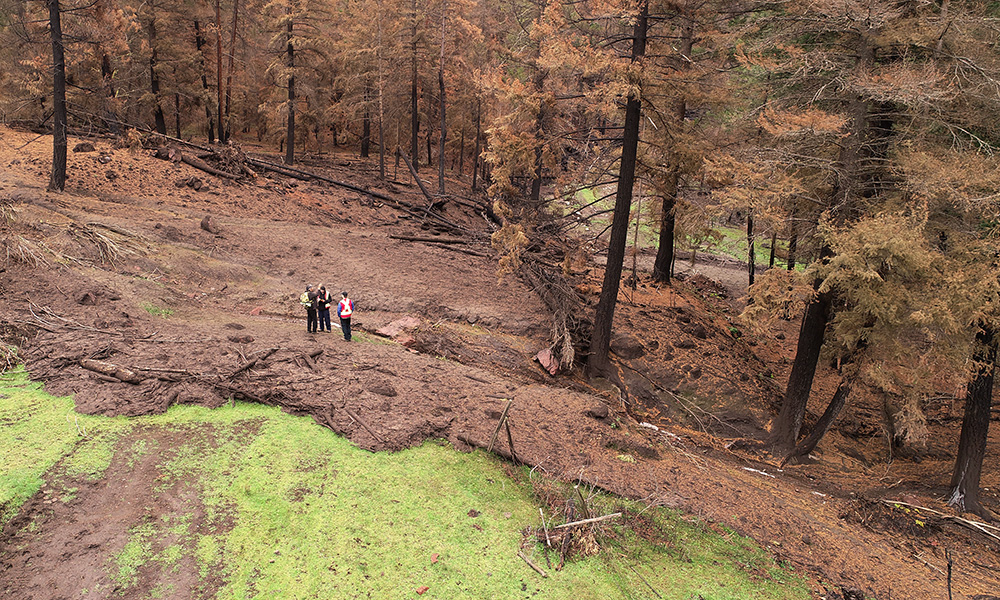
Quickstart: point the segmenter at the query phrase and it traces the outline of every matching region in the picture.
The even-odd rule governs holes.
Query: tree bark
[[[371,94],[370,85],[366,82],[364,93],[364,102],[362,118],[362,134],[360,142],[360,156],[363,158],[369,158],[370,154],[371,124],[370,98]]]
[[[795,270],[796,262],[797,245],[798,239],[797,232],[793,223],[790,235],[788,245],[787,268],[790,271]]]
[[[776,255],[776,251],[777,233],[773,231],[770,242],[769,263],[769,269],[774,267]]]
[[[439,153],[438,159],[439,167],[439,194],[445,195],[445,147],[447,134],[446,119],[446,102],[444,72],[445,50],[445,17],[447,13],[447,0],[442,0],[440,57],[438,78],[439,96],[440,128]]]
[[[224,120],[224,131],[225,137],[219,139],[222,143],[229,140],[232,128],[230,114],[232,86],[232,82],[237,34],[239,0],[233,0],[233,13],[231,39],[227,72],[225,96],[225,107]]]
[[[947,503],[965,512],[971,512],[987,520],[993,520],[993,516],[981,503],[979,497],[979,488],[982,465],[986,450],[990,422],[993,388],[997,357],[996,332],[991,328],[986,326],[977,333],[977,343],[976,359],[980,364],[980,368],[967,386],[966,403],[956,462],[950,486],[952,491]]]
[[[384,92],[382,62],[382,2],[379,0],[377,4],[379,12],[377,17],[378,21],[378,36],[377,40],[378,44],[376,58],[378,62],[378,91],[379,113],[378,129],[379,141],[379,177],[383,182],[386,178],[385,155],[384,124]]]
[[[678,190],[679,176],[676,167],[668,173],[665,187],[662,193],[660,225],[657,254],[655,259],[652,277],[656,281],[669,284],[671,280],[673,262],[675,257],[674,248],[674,243],[676,216],[675,209]]]
[[[48,191],[64,191],[67,176],[67,118],[65,62],[62,29],[61,31],[61,12],[59,0],[48,0],[50,35],[52,45],[53,65],[53,155]]]
[[[411,120],[411,149],[412,165],[415,171],[419,172],[419,144],[418,137],[419,125],[418,102],[417,36],[418,32],[417,27],[417,0],[412,0],[412,46],[411,69],[411,91],[410,98]]]
[[[755,281],[755,256],[754,233],[753,210],[751,206],[748,210],[747,221],[747,230],[748,252],[747,260],[748,278],[748,285],[752,286]]]
[[[175,119],[175,134],[177,138],[181,138],[181,127],[180,94],[177,92],[175,92],[174,97]]]
[[[107,127],[114,135],[120,135],[121,131],[121,126],[119,116],[115,108],[115,104],[116,92],[114,84],[114,71],[111,66],[109,54],[102,52],[101,61],[101,65],[102,81],[104,85],[105,93],[104,119]]]
[[[478,181],[481,147],[481,99],[477,98],[476,127],[476,133],[473,160],[472,188],[473,192],[478,190]]]
[[[291,18],[292,9],[290,4],[287,9],[288,20],[286,33],[287,37],[287,64],[289,72],[287,85],[288,87],[288,111],[287,124],[285,164],[290,165],[294,164],[295,120],[295,88],[294,65],[294,49],[292,37],[293,33],[293,22]]]
[[[804,439],[782,460],[782,464],[793,462],[810,454],[829,430],[846,403],[851,391],[851,385],[846,379],[841,381],[830,403],[808,436]]]
[[[218,128],[218,141],[223,142],[225,138],[223,119],[224,112],[223,101],[222,60],[223,62],[222,51],[221,7],[220,0],[216,0],[215,5],[216,29],[216,72],[217,102]]]
[[[658,247],[652,275],[654,281],[669,284],[672,276],[672,268],[675,257],[674,242],[676,217],[675,212],[680,180],[679,166],[674,164],[667,174],[662,196]],[[687,70],[690,64],[689,57],[693,48],[694,28],[692,19],[685,18],[685,24],[682,30],[679,52],[681,56],[678,69]],[[673,123],[678,129],[682,128],[687,109],[685,97],[675,101],[673,108]]]
[[[201,33],[199,21],[194,20],[196,47],[199,54],[201,66],[201,78],[203,89],[205,93],[206,100],[210,99],[210,89],[207,79],[204,55],[202,51],[205,41]],[[205,106],[206,119],[208,124],[208,142],[211,144],[215,142],[215,127],[208,101]]]
[[[807,306],[804,314],[795,356],[780,412],[772,427],[770,444],[775,455],[789,454],[795,446],[801,427],[825,334],[826,326],[831,317],[832,292],[825,292],[817,295]],[[848,100],[847,112],[850,119],[849,133],[841,145],[837,163],[839,177],[830,196],[830,213],[835,224],[843,224],[849,219],[860,199],[875,187],[876,171],[866,172],[864,163],[868,150],[866,143],[872,132],[869,120],[869,103],[865,97],[856,95]],[[869,36],[861,35],[856,48],[858,57],[856,67],[862,73],[875,62],[875,49]],[[821,250],[820,260],[825,260],[832,255],[831,249],[826,247]],[[821,282],[817,280],[814,285],[818,289]]]
[[[830,293],[820,293],[806,307],[800,329],[795,358],[789,378],[784,399],[779,414],[772,427],[770,444],[774,455],[789,455],[796,444],[801,427],[825,334],[825,330],[829,319],[832,298]]]
[[[165,118],[160,101],[160,87],[159,76],[157,70],[157,33],[155,21],[155,15],[151,15],[147,28],[151,54],[149,64],[151,83],[151,90],[154,100],[154,114],[155,128],[158,134],[166,135],[166,130]]]
[[[610,341],[614,311],[617,300],[625,251],[634,183],[641,114],[641,99],[639,91],[632,91],[626,103],[622,153],[619,172],[614,212],[605,275],[595,317],[595,321],[590,344],[590,353],[587,364],[588,376],[609,375],[611,366],[609,357]],[[648,1],[644,1],[634,28],[632,62],[640,60],[645,55],[648,14]]]

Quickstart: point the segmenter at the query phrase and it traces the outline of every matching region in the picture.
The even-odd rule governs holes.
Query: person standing
[[[351,317],[353,313],[353,302],[348,298],[348,294],[346,291],[342,293],[342,300],[339,302],[337,311],[345,341],[351,341]]]
[[[320,284],[317,302],[319,331],[332,332],[330,312],[332,301],[331,295],[324,284]]]
[[[318,294],[313,285],[306,285],[306,291],[300,297],[300,303],[306,308],[307,314],[307,333],[314,333],[317,331],[318,321]]]

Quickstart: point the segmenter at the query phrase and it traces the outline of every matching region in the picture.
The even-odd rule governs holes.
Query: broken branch
[[[544,578],[548,577],[547,573],[538,566],[531,561],[522,551],[518,551],[518,556],[530,567],[538,573]]]
[[[560,529],[603,521],[623,516],[621,512],[617,512],[611,514],[572,522],[554,526],[553,529]]]

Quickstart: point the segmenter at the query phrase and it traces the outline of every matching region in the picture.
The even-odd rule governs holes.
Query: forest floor
[[[377,163],[346,153],[308,157],[300,166],[418,207],[414,210],[335,185],[263,176],[242,184],[215,178],[182,163],[155,159],[152,150],[113,148],[109,139],[88,140],[96,149],[71,153],[66,193],[46,193],[52,138],[0,127],[0,206],[7,205],[0,277],[0,331],[5,342],[18,344],[29,370],[52,394],[74,394],[78,411],[90,414],[135,415],[159,412],[176,403],[222,404],[237,397],[304,414],[372,451],[402,449],[430,438],[444,438],[460,449],[487,446],[507,402],[515,458],[561,480],[578,481],[652,504],[676,507],[754,538],[776,556],[814,579],[815,597],[948,598],[949,570],[954,598],[992,598],[1000,589],[1000,540],[964,523],[944,503],[962,416],[961,398],[940,398],[927,405],[929,441],[918,457],[896,457],[886,439],[881,401],[859,394],[807,464],[784,467],[741,442],[764,438],[795,350],[796,315],[762,336],[746,331],[739,321],[742,266],[711,262],[671,287],[656,286],[641,271],[637,287],[623,288],[615,318],[615,355],[629,389],[587,381],[577,372],[549,376],[532,357],[547,347],[551,316],[536,293],[516,278],[498,278],[487,225],[463,179],[448,180],[454,197],[431,210],[418,188],[403,182],[377,186]],[[356,303],[355,340],[348,344],[337,332],[308,334],[298,297],[307,283],[322,283],[332,292],[349,291]],[[29,585],[38,574],[67,568],[41,545],[45,536],[17,527],[20,517],[6,527],[0,545],[23,549],[0,564],[4,579]],[[1000,432],[993,426],[983,476],[983,504],[1000,513]],[[568,273],[579,295],[594,303],[603,271],[590,262]],[[464,244],[423,243],[389,236],[434,237],[441,218],[465,229]],[[814,421],[836,385],[832,372],[822,372],[806,422]],[[84,358],[127,369],[110,376],[82,368]],[[23,514],[52,509],[37,497],[23,507]],[[511,457],[505,435],[494,450]],[[190,178],[209,183],[196,191]],[[75,556],[88,549],[66,547]]]

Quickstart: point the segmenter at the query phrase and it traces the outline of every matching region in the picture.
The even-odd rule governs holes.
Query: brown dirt
[[[29,368],[54,394],[74,394],[79,411],[92,414],[135,415],[160,412],[177,403],[220,404],[233,397],[277,405],[294,414],[305,414],[369,450],[398,450],[432,438],[446,438],[459,448],[486,445],[508,397],[516,457],[555,477],[586,482],[626,496],[683,509],[753,537],[780,558],[813,577],[816,598],[854,588],[877,598],[947,598],[945,549],[954,557],[954,598],[968,598],[1000,591],[1000,554],[997,543],[952,521],[926,515],[930,527],[914,527],[907,514],[880,501],[893,498],[952,514],[943,504],[960,422],[962,402],[950,399],[930,407],[931,440],[920,461],[891,457],[882,432],[880,404],[868,397],[857,400],[808,464],[780,469],[744,441],[760,439],[769,425],[794,348],[795,322],[760,338],[741,331],[732,297],[740,294],[736,277],[723,287],[701,274],[665,289],[642,279],[636,289],[623,291],[616,318],[615,350],[627,389],[584,381],[575,374],[550,377],[531,358],[547,345],[549,317],[537,295],[515,279],[497,280],[495,259],[460,253],[456,248],[391,239],[388,234],[433,235],[424,222],[368,196],[333,186],[265,178],[241,185],[215,180],[186,165],[154,160],[150,151],[117,149],[100,139],[95,153],[71,153],[68,192],[46,193],[50,139],[0,128],[0,193],[18,212],[5,233],[6,255],[37,256],[41,262],[11,260],[0,264],[0,333],[21,345]],[[25,507],[23,515],[49,515],[30,536],[17,518],[0,537],[0,572],[9,598],[66,598],[105,575],[98,553],[123,546],[127,529],[145,516],[123,512],[123,501],[155,483],[156,473],[130,475],[127,491],[112,470],[104,483],[87,486],[69,503],[46,504],[45,489]],[[357,303],[358,342],[348,343],[335,334],[307,334],[297,299],[305,284],[324,281],[335,291],[349,290]],[[357,185],[374,186],[373,163],[344,154],[314,158],[308,166]],[[478,233],[467,249],[489,253],[487,221],[467,204],[448,202],[442,215]],[[983,480],[985,505],[999,511],[998,432],[993,428]],[[84,357],[102,360],[136,371],[142,382],[126,384],[81,368]],[[406,331],[406,346],[375,336],[375,330],[407,315],[419,321]],[[415,188],[398,184],[380,190],[422,207],[426,202]],[[593,300],[601,269],[576,274],[577,289]],[[813,420],[835,384],[828,373],[819,378]],[[211,182],[208,191],[174,186],[192,175]],[[207,214],[219,228],[213,235],[198,226]],[[249,370],[239,367],[267,354]],[[510,456],[505,439],[498,452]]]

